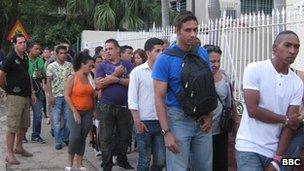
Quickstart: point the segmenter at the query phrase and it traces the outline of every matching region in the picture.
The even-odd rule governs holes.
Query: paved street
[[[6,125],[5,123],[6,119],[4,113],[4,109],[2,99],[0,99],[0,155],[0,171],[63,171],[67,160],[67,147],[65,147],[61,150],[55,150],[53,146],[53,141],[50,133],[50,125],[46,125],[44,119],[43,122],[42,133],[42,137],[46,139],[47,143],[43,144],[32,143],[30,142],[25,144],[25,148],[34,154],[34,157],[28,158],[21,157],[20,155],[17,155],[17,159],[22,163],[19,165],[10,165],[4,162],[5,160],[6,149],[5,142],[5,135]],[[92,149],[92,148],[87,146],[87,150],[85,154],[85,161],[84,163],[86,168],[90,171],[95,171],[102,170],[100,166],[101,161],[100,158],[96,158]],[[133,154],[128,155],[131,166],[135,166],[136,160],[136,153],[131,153]],[[27,138],[30,139],[31,127],[27,134]],[[120,170],[116,165],[112,170],[115,171]]]

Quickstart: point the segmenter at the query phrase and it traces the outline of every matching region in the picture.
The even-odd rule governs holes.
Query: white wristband
[[[281,171],[279,165],[274,161],[271,162],[272,166],[277,170],[275,171]]]

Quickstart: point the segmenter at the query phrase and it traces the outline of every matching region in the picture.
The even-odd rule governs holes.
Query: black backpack
[[[197,46],[192,48],[189,52],[185,52],[179,49],[174,49],[170,48],[164,51],[163,53],[173,57],[179,57],[183,59],[182,67],[181,72],[181,87],[180,91],[176,94],[174,93],[182,108],[185,114],[193,118],[198,121],[202,116],[207,115],[214,110],[217,106],[217,97],[214,83],[214,79],[211,71],[207,63],[200,57],[198,53],[199,47]]]

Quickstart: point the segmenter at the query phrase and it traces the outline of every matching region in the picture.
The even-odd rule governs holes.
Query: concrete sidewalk
[[[50,133],[50,125],[45,125],[45,119],[43,119],[42,128],[42,132],[41,136],[48,142],[46,144],[32,143],[30,140],[30,136],[32,132],[32,128],[29,128],[27,135],[29,142],[24,144],[25,149],[26,149],[34,154],[34,156],[29,158],[21,157],[20,155],[16,155],[17,159],[22,163],[19,165],[12,165],[5,163],[6,151],[6,144],[5,140],[6,128],[6,119],[4,110],[3,103],[0,102],[0,155],[0,171],[59,171],[63,171],[66,165],[67,157],[67,149],[66,145],[62,150],[55,150],[54,147],[53,138]],[[87,142],[84,164],[88,171],[94,171],[103,170],[100,166],[101,162],[101,158],[96,158],[93,149],[89,147]],[[131,165],[134,167],[136,166],[136,159],[137,153],[133,153],[128,156]],[[120,170],[117,166],[113,166],[113,171]]]

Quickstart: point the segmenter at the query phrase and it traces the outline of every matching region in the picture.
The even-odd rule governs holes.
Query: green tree
[[[10,43],[6,39],[8,33],[17,19],[20,19],[24,25],[28,33],[31,37],[31,41],[39,42],[44,46],[52,47],[64,38],[69,39],[72,43],[76,43],[77,36],[78,38],[82,30],[119,30],[123,31],[128,30],[132,31],[147,30],[152,27],[153,22],[158,27],[162,25],[161,0],[0,0],[0,38],[1,44],[6,53]],[[170,21],[172,18],[172,11],[170,11]]]
[[[0,3],[0,39],[1,43],[0,44],[5,53],[9,50],[9,42],[6,40],[9,30],[13,25],[16,21],[19,14],[18,6],[19,0],[1,0]]]
[[[151,27],[152,23],[155,22],[158,24],[161,24],[161,8],[160,0],[97,0],[93,1],[85,0],[67,0],[67,11],[68,17],[74,20],[80,21],[81,20],[85,20],[88,22],[87,25],[89,28],[93,28],[96,30],[110,30],[114,31],[118,29],[121,30],[133,30],[133,31],[145,29]]]

